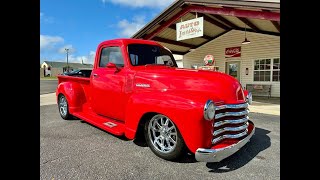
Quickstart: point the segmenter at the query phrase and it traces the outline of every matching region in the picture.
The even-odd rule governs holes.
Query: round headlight
[[[215,115],[215,109],[214,102],[212,100],[208,100],[205,105],[204,108],[204,118],[207,120],[213,120]]]
[[[251,92],[250,91],[247,95],[247,100],[248,104],[252,105],[250,104],[252,104],[252,100],[253,100]]]

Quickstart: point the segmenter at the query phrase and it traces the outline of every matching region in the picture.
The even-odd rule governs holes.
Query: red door
[[[124,93],[124,89],[126,77],[126,68],[124,68],[124,62],[120,47],[116,46],[109,46],[101,49],[98,67],[94,69],[93,68],[91,81],[92,93],[92,106],[94,111],[98,114],[107,117],[119,120],[124,121],[125,107],[126,99]],[[109,61],[117,65],[120,69],[114,68],[110,68],[106,67]]]

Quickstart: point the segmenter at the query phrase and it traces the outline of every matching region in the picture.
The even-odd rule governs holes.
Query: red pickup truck
[[[194,154],[197,161],[218,162],[234,153],[247,143],[254,133],[255,129],[254,125],[249,119],[248,103],[240,84],[236,79],[224,73],[202,70],[178,68],[172,53],[168,49],[153,41],[133,39],[116,39],[102,42],[98,46],[96,53],[93,69],[89,77],[58,76],[58,86],[56,92],[58,105],[60,114],[63,119],[68,119],[74,116],[117,136],[124,136],[132,140],[142,134],[151,150],[158,156],[167,160],[176,160],[188,149]]]

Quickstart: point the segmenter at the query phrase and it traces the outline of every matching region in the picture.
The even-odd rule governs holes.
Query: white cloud
[[[130,22],[126,19],[124,19],[118,22],[117,26],[120,30],[120,32],[119,34],[124,37],[130,37],[139,30],[146,24],[144,16],[134,16],[132,20],[134,21]]]
[[[49,23],[53,23],[54,21],[55,20],[51,17],[46,16],[43,12],[40,12],[40,24],[42,22]]]
[[[40,50],[44,50],[51,49],[58,44],[65,42],[63,38],[59,36],[55,36],[43,35],[40,34]]]
[[[69,54],[72,53],[76,52],[76,50],[73,46],[69,44],[70,45],[65,45],[62,47],[58,49],[58,52],[62,54],[65,54],[66,52],[65,48],[66,49],[70,49],[68,50]]]
[[[93,64],[95,56],[95,51],[91,51],[86,55],[75,55],[76,49],[72,44],[62,44],[64,43],[64,39],[62,37],[58,36],[40,35],[40,62],[44,60],[56,61],[60,61],[65,62],[66,60],[66,48],[69,49],[68,60],[68,62],[72,62],[81,63],[83,59],[83,63],[89,64]]]
[[[94,51],[90,51],[89,55],[87,56],[76,56],[72,55],[72,54],[68,56],[68,61],[71,62],[78,63],[82,63],[83,60],[83,63],[88,64],[93,64],[95,55],[95,52]]]
[[[140,7],[138,8],[142,7],[159,8],[163,8],[169,6],[175,0],[133,0],[100,0],[105,4],[109,2],[114,3],[112,4],[117,4],[132,7],[136,7],[134,8]]]

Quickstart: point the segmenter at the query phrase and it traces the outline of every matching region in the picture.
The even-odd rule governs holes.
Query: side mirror
[[[107,62],[109,63],[105,66],[108,68],[116,68],[118,72],[120,70],[119,67],[115,64],[111,62]]]
[[[111,62],[107,62],[109,63],[105,66],[108,68],[116,68],[117,67],[116,64],[115,64]]]

